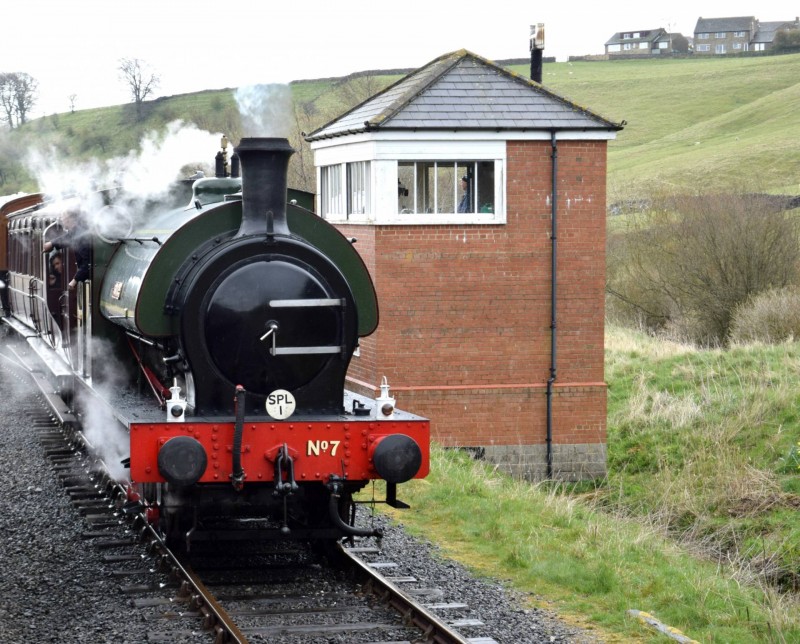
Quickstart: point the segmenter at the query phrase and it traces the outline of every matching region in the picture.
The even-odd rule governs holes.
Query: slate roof
[[[694,32],[695,34],[700,33],[732,32],[739,31],[747,31],[752,32],[756,29],[757,22],[754,16],[746,16],[742,17],[734,17],[712,18],[708,19],[702,18],[698,18]]]
[[[442,56],[428,63],[336,119],[306,136],[306,140],[313,141],[343,135],[382,130],[543,130],[621,130],[623,125],[608,120],[546,89],[542,85],[502,68],[488,60],[462,49]]]
[[[615,44],[634,43],[646,42],[655,43],[663,37],[668,39],[668,34],[665,29],[661,28],[646,30],[630,30],[616,33],[604,44],[607,46]],[[639,38],[624,38],[623,34],[632,34],[637,33],[641,34]]]
[[[774,42],[775,36],[780,29],[789,29],[794,27],[794,23],[790,22],[760,22],[756,33],[750,42],[757,43],[770,43]]]

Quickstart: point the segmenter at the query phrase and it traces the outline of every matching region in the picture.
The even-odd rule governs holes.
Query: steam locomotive
[[[129,502],[144,509],[149,520],[158,524],[169,539],[179,540],[222,517],[260,522],[267,536],[328,539],[377,532],[354,527],[353,495],[373,479],[386,481],[386,502],[398,506],[397,484],[427,475],[429,466],[429,422],[424,418],[396,409],[385,381],[376,400],[345,391],[345,375],[360,338],[374,332],[378,323],[378,300],[368,271],[351,242],[319,216],[287,199],[287,168],[292,149],[285,139],[243,138],[229,162],[225,147],[217,155],[217,176],[194,180],[189,201],[149,203],[141,221],[130,214],[114,189],[97,192],[93,215],[91,279],[67,289],[75,270],[66,247],[61,276],[50,275],[45,243],[61,232],[62,205],[35,194],[0,202],[2,237],[0,287],[5,331],[24,340],[15,358],[35,366],[67,412],[87,426],[101,409],[101,436],[121,427],[127,444],[122,446]]]

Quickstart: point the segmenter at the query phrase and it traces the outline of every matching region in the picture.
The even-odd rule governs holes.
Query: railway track
[[[103,462],[92,455],[91,447],[81,432],[77,422],[60,399],[49,394],[49,388],[28,372],[41,391],[36,409],[30,409],[31,423],[48,461],[76,511],[82,515],[86,525],[84,542],[99,552],[104,563],[114,566],[112,573],[136,614],[119,618],[141,620],[147,642],[261,642],[303,644],[314,642],[387,643],[493,644],[494,640],[480,632],[482,623],[470,618],[467,604],[443,599],[448,592],[412,575],[410,562],[391,561],[391,553],[377,547],[374,541],[332,544],[323,550],[310,544],[262,540],[252,525],[205,530],[193,535],[190,551],[174,553],[147,522],[139,506],[127,502],[124,489],[109,476]],[[18,370],[25,366],[21,362],[11,367]]]

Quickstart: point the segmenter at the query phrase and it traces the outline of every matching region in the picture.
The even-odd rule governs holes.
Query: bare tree
[[[3,113],[2,120],[8,123],[10,129],[14,129],[14,106],[12,88],[12,84],[10,80],[10,74],[4,73],[0,73],[0,104],[3,109]]]
[[[359,72],[350,75],[340,80],[336,87],[335,91],[341,107],[351,108],[370,98],[388,86],[393,80],[384,76],[371,72]]]
[[[631,228],[622,234],[617,233],[609,237],[607,290],[617,301],[610,300],[610,308],[617,311],[627,310],[632,316],[655,330],[659,329],[682,339],[705,345],[724,344],[728,339],[734,313],[738,307],[757,294],[797,284],[800,273],[800,252],[797,221],[763,194],[731,194],[721,195],[678,196],[653,206],[652,211],[630,220]]]
[[[304,138],[304,133],[312,131],[322,123],[320,115],[316,113],[314,102],[294,102],[294,126],[289,136],[290,141],[296,152],[290,160],[289,170],[291,186],[296,188],[313,192],[315,188],[316,178],[315,168],[313,164],[313,155],[308,144]]]
[[[136,58],[125,58],[120,59],[118,68],[121,78],[127,85],[136,108],[137,119],[142,120],[143,103],[158,87],[160,80],[159,76],[154,72],[146,62]]]
[[[26,72],[0,73],[0,103],[3,109],[4,115],[2,119],[9,123],[10,129],[27,123],[29,113],[36,101],[36,92],[38,88],[38,82]]]

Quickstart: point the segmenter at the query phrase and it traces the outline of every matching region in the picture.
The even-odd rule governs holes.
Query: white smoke
[[[92,216],[105,206],[97,190],[116,188],[115,203],[121,211],[125,209],[128,222],[140,223],[147,214],[143,207],[167,196],[173,182],[178,179],[181,168],[188,166],[209,165],[220,146],[221,133],[211,133],[180,121],[173,121],[163,131],[149,133],[142,139],[139,151],[133,150],[123,157],[115,157],[104,161],[94,160],[79,162],[61,157],[54,148],[46,151],[33,150],[28,154],[26,165],[37,181],[40,191],[56,201],[68,198],[77,198],[81,202],[83,211]]]
[[[94,370],[91,387],[98,396],[88,394],[80,396],[78,403],[81,413],[81,429],[95,455],[101,459],[112,478],[119,482],[129,481],[129,472],[122,464],[122,460],[128,458],[130,454],[129,434],[115,417],[112,410],[118,404],[120,393],[127,388],[127,375],[124,367],[114,359],[114,351],[109,341],[93,338],[91,347],[93,354],[102,356],[102,360],[93,360]]]
[[[260,84],[238,88],[234,95],[242,119],[243,137],[281,137],[288,138],[292,125],[291,116],[293,112],[291,91],[288,85],[278,84]]]
[[[84,396],[82,402],[84,409],[84,414],[81,420],[82,431],[95,455],[102,460],[110,476],[116,481],[122,483],[130,480],[129,471],[123,466],[122,461],[130,456],[130,449],[129,436],[125,429],[113,416],[109,408],[98,401]],[[112,401],[113,390],[103,386],[99,390],[106,399]]]
[[[201,164],[206,165],[213,160],[220,144],[221,133],[214,134],[201,130],[192,124],[185,124],[179,120],[169,123],[164,133],[148,133],[141,142],[139,151],[132,151],[127,157],[109,160],[108,167],[117,179],[117,183],[127,194],[136,195],[143,199],[155,199],[166,194],[172,181],[178,178],[178,169],[189,164]]]

